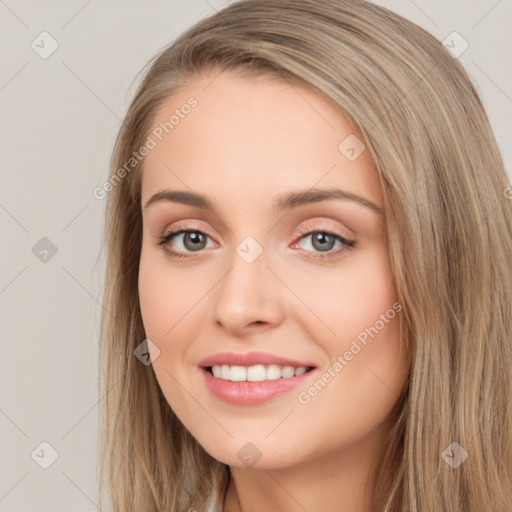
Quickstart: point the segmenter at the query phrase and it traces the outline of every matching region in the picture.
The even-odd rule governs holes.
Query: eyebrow
[[[306,205],[317,203],[325,200],[334,199],[351,201],[366,207],[379,214],[382,213],[382,208],[367,199],[348,191],[330,188],[332,189],[312,189],[292,191],[287,193],[276,196],[273,203],[273,211],[276,213]],[[213,204],[207,197],[200,194],[187,191],[176,191],[164,190],[153,195],[146,203],[144,208],[148,208],[150,205],[161,202],[172,202],[200,208],[208,211],[215,212],[215,208]]]

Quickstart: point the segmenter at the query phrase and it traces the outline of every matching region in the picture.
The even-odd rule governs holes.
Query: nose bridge
[[[214,314],[216,322],[220,322],[226,328],[234,331],[242,329],[253,322],[272,323],[278,321],[281,312],[277,294],[275,275],[266,267],[269,262],[268,256],[262,244],[249,234],[235,248],[229,261],[230,269],[219,284],[218,292],[214,306]]]

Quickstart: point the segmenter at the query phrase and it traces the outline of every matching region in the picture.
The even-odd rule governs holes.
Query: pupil
[[[335,241],[333,236],[328,234],[322,233],[317,233],[313,238],[313,246],[317,249],[319,249],[323,251],[332,249]]]
[[[203,248],[202,246],[198,248],[198,242],[199,244],[203,243],[204,245],[204,238],[202,234],[195,232],[189,232],[191,233],[186,233],[184,240],[184,244],[187,246],[187,241],[191,241],[191,247],[186,247],[189,249],[193,250],[197,250],[199,248]]]

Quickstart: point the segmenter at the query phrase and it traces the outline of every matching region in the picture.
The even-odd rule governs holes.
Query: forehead
[[[358,130],[343,113],[324,97],[305,87],[268,77],[244,77],[225,71],[219,75],[212,74],[197,79],[168,99],[155,116],[152,125],[152,133],[160,134],[161,141],[153,134],[156,145],[143,160],[142,200],[161,190],[170,188],[189,189],[216,196],[223,201],[234,201],[237,197],[244,201],[271,199],[277,193],[294,188],[329,187],[342,187],[380,204],[380,186],[368,151],[363,151],[354,161],[346,157],[344,141],[355,141],[359,153],[363,143]]]

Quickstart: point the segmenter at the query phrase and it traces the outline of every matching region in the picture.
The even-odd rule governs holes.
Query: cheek
[[[328,361],[316,379],[298,391],[297,401],[299,408],[289,427],[295,429],[308,439],[308,432],[315,429],[322,430],[331,436],[330,441],[323,444],[327,451],[332,445],[343,446],[355,445],[385,422],[404,389],[410,357],[400,344],[400,305],[396,302],[394,309],[391,303],[384,300],[385,293],[382,297],[382,307],[375,305],[372,312],[366,311],[363,315],[354,306],[352,318],[343,312],[344,323],[340,320],[336,325],[338,335],[324,342],[324,347],[328,352]],[[316,449],[314,444],[317,440],[311,439],[303,449],[308,450]],[[385,321],[378,317],[384,311]]]
[[[401,392],[408,365],[408,356],[401,345],[400,334],[400,317],[402,309],[388,260],[383,252],[376,252],[356,260],[349,270],[329,275],[324,286],[319,285],[308,289],[307,295],[311,309],[326,327],[318,329],[319,319],[312,317],[307,326],[311,337],[325,350],[327,357],[323,369],[327,373],[315,389],[303,390],[306,394],[302,403],[316,402],[313,408],[329,410],[329,403],[338,403],[345,410],[358,411],[363,426],[368,418],[379,411],[384,415]]]
[[[321,336],[325,339],[332,339],[332,344],[328,342],[329,352],[341,350],[346,342],[359,337],[364,338],[365,330],[377,324],[378,331],[382,329],[382,314],[390,321],[396,314],[393,304],[397,303],[398,298],[393,277],[386,254],[382,251],[373,251],[352,259],[346,265],[332,271],[320,273],[301,280],[295,276],[297,295],[302,297],[314,315],[307,315],[311,330],[314,323],[316,328],[315,334],[311,333],[312,340]],[[319,329],[319,319],[323,325]]]
[[[139,299],[142,318],[146,337],[150,339],[159,349],[158,357],[152,357],[152,366],[163,393],[171,407],[182,416],[186,410],[187,402],[187,397],[177,382],[184,382],[191,377],[188,373],[190,364],[188,357],[190,346],[190,334],[193,330],[194,315],[199,307],[197,296],[200,292],[197,282],[159,262],[157,258],[146,258],[143,251],[141,259],[139,273]]]
[[[187,314],[187,312],[197,300],[198,288],[190,278],[187,273],[177,272],[164,264],[156,256],[146,257],[143,250],[141,257],[139,273],[139,299],[142,317],[146,333],[149,338],[153,337],[157,340],[162,340],[170,336],[174,329],[174,325]]]

